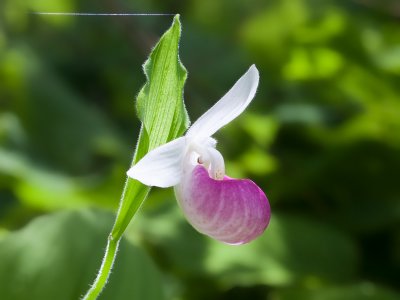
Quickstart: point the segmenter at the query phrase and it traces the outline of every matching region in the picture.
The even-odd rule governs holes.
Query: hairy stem
[[[116,240],[112,238],[111,234],[108,239],[105,255],[103,259],[102,264],[94,283],[93,284],[86,294],[83,299],[86,300],[95,300],[100,294],[106,284],[108,280],[109,275],[115,260],[118,247],[120,239]]]
[[[126,228],[146,198],[150,190],[150,188],[137,181],[128,178],[126,182],[113,228],[108,238],[106,250],[100,269],[94,282],[86,294],[82,299],[85,300],[96,300],[106,285],[117,254],[118,246],[122,236]]]

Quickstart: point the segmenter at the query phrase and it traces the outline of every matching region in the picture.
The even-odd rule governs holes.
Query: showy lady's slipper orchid
[[[218,130],[240,115],[249,104],[255,95],[259,80],[258,69],[253,65],[236,83],[227,94],[202,116],[190,127],[185,136],[176,139],[151,151],[127,172],[128,176],[150,186],[167,187],[174,186],[177,199],[187,219],[198,231],[228,244],[241,244],[249,242],[263,233],[270,220],[270,207],[267,198],[261,189],[252,181],[248,179],[235,179],[225,176],[225,169],[223,156],[215,149],[216,142],[211,136]]]

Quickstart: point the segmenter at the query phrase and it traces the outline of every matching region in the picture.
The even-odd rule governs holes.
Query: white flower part
[[[249,69],[235,84],[221,99],[197,120],[189,129],[186,136],[193,137],[196,139],[200,139],[210,137],[217,131],[241,114],[251,102],[255,95],[259,81],[259,73],[254,64]]]
[[[183,157],[182,157],[185,147],[185,137],[180,137],[149,152],[136,164],[128,170],[127,175],[132,178],[136,179],[145,184],[150,186],[167,187],[174,186],[180,182],[182,175],[182,170],[181,165]]]
[[[201,164],[207,169],[211,178],[219,180],[223,179],[225,175],[225,169],[223,157],[215,148],[216,142],[211,136],[221,128],[230,122],[242,113],[250,103],[256,92],[259,80],[259,73],[254,64],[248,70],[223,97],[191,126],[184,137],[178,138],[151,151],[144,156],[138,163],[131,167],[127,173],[128,176],[150,186],[166,187],[175,186],[181,182],[183,176],[190,173],[196,165]]]

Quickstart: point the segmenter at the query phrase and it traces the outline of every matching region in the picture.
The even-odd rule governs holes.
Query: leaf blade
[[[189,125],[189,119],[183,101],[183,89],[187,76],[187,72],[179,58],[179,42],[181,34],[181,26],[178,14],[176,15],[171,27],[161,38],[159,42],[155,47],[143,67],[147,82],[138,94],[137,103],[137,111],[139,119],[142,121],[143,125],[142,129],[146,131],[149,137],[148,151],[171,140],[182,134]],[[141,158],[141,155],[135,157],[134,163]]]
[[[181,24],[179,19],[179,15],[176,15],[171,26],[164,34],[153,50],[148,59],[144,64],[144,70],[147,81],[139,93],[137,100],[137,110],[139,119],[142,121],[142,125],[132,165],[142,158],[147,152],[179,136],[185,131],[189,124],[189,119],[183,101],[183,87],[188,73],[179,58],[179,43],[181,32]],[[128,178],[125,187],[121,201],[115,224],[112,231],[112,235],[114,239],[118,239],[122,234],[148,195],[150,188],[135,180]],[[169,91],[160,94],[155,91],[165,90]],[[170,66],[169,69],[164,66]]]

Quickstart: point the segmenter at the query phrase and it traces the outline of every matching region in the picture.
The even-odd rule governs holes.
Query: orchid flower
[[[149,152],[127,172],[128,176],[150,186],[155,186],[164,188],[174,186],[177,200],[187,219],[192,226],[200,232],[220,241],[230,244],[243,244],[251,241],[263,233],[270,220],[270,207],[266,195],[254,182],[248,179],[234,179],[225,175],[225,166],[223,157],[216,148],[216,140],[211,137],[214,133],[240,115],[250,103],[255,95],[259,80],[259,74],[257,69],[253,64],[249,69],[221,99],[194,123],[188,130],[185,136],[176,139]]]

